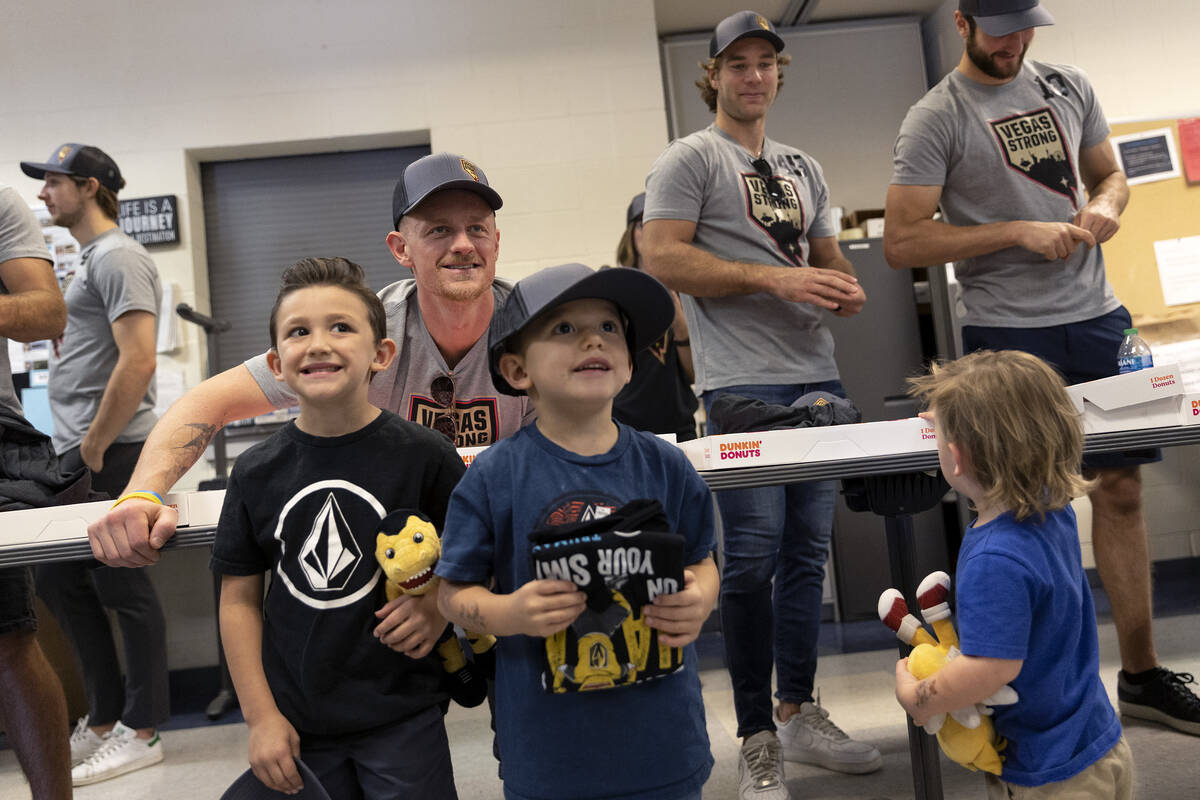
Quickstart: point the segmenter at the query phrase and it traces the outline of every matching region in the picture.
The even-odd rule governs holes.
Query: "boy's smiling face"
[[[268,363],[277,379],[287,384],[305,402],[324,405],[352,402],[360,397],[366,403],[366,388],[370,374],[386,369],[395,351],[395,345],[390,338],[375,342],[366,307],[362,299],[346,289],[330,285],[316,285],[290,292],[280,304],[277,319],[277,347],[268,352]]]
[[[529,392],[535,398],[540,414],[545,407],[566,403],[573,406],[609,403],[631,379],[632,369],[622,316],[614,304],[605,300],[585,298],[568,302],[542,315],[532,322],[520,336],[519,352],[507,353],[501,358],[500,369],[512,387]]]

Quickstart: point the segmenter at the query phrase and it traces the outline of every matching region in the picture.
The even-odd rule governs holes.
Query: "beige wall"
[[[127,179],[126,197],[173,193],[180,198],[181,245],[152,251],[164,279],[181,287],[182,300],[207,310],[207,280],[196,160],[426,142],[434,149],[463,152],[481,165],[507,202],[500,213],[502,275],[516,279],[539,267],[576,259],[594,265],[612,262],[626,206],[667,139],[652,3],[639,0],[498,2],[398,0],[213,2],[186,4],[97,4],[71,0],[66,7],[5,16],[4,97],[0,127],[0,179],[33,201],[41,185],[19,173],[19,160],[42,160],[65,140],[98,144],[116,159]],[[203,346],[191,325],[183,327],[185,347],[163,365],[184,371],[189,387],[202,376]]]
[[[652,4],[644,0],[484,2],[480,0],[349,0],[98,4],[71,0],[65,5],[4,14],[3,104],[0,108],[0,178],[32,202],[41,185],[20,173],[19,160],[44,160],[61,142],[78,141],[99,145],[115,158],[127,178],[126,196],[179,195],[182,245],[152,250],[164,279],[180,286],[183,300],[207,311],[207,282],[197,164],[201,158],[315,152],[347,147],[428,142],[434,150],[459,151],[478,161],[507,202],[499,214],[502,275],[516,279],[539,267],[576,259],[593,265],[611,263],[628,202],[668,140]],[[206,552],[174,552],[152,573],[169,613],[172,669],[215,663],[215,641]],[[159,364],[183,372],[190,387],[202,376],[203,345],[194,326],[184,325],[184,348]],[[191,487],[211,470],[196,469],[179,486]]]

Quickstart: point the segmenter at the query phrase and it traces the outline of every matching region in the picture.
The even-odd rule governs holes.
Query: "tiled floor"
[[[817,679],[823,704],[832,711],[832,718],[852,736],[875,743],[884,754],[884,768],[869,776],[836,775],[818,768],[789,764],[786,772],[793,798],[869,798],[913,798],[905,720],[892,695],[892,675],[897,654],[886,631],[879,638],[877,622],[847,625],[826,624]],[[165,731],[166,760],[161,764],[108,782],[78,789],[75,796],[83,800],[146,798],[178,800],[215,800],[246,766],[247,731],[243,723],[212,724],[203,721],[196,727]],[[1200,738],[1182,735],[1157,726],[1129,720],[1125,730],[1138,766],[1139,798],[1167,800],[1200,798]],[[736,795],[738,745],[728,677],[720,662],[720,643],[716,634],[708,634],[701,641],[702,673],[709,731],[716,765],[703,797],[733,799]],[[452,745],[461,800],[498,800],[502,795],[490,749],[491,739],[486,710],[453,707],[446,721]],[[1155,634],[1162,661],[1173,669],[1200,675],[1200,604],[1180,605],[1178,592],[1168,592],[1161,603]],[[983,798],[982,778],[953,764],[942,763],[945,798]],[[1114,631],[1105,614],[1106,603],[1099,597],[1102,675],[1115,705],[1117,653]],[[0,798],[16,800],[30,796],[11,751],[0,752]],[[1200,585],[1193,572],[1183,594]]]

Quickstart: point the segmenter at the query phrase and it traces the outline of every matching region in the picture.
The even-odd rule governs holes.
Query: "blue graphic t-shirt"
[[[402,508],[420,509],[441,529],[449,497],[464,468],[458,454],[442,435],[385,411],[361,430],[337,438],[306,435],[292,423],[240,456],[232,470],[214,545],[211,567],[217,574],[246,575],[273,572],[264,604],[263,667],[280,712],[303,734],[338,734],[359,732],[402,720],[443,701],[442,669],[436,653],[418,661],[393,651],[374,638],[375,612],[386,603],[385,582],[374,555],[378,523],[388,512]]]
[[[496,693],[496,721],[506,797],[512,800],[578,800],[619,797],[672,800],[703,787],[712,766],[694,647],[684,648],[684,669],[649,682],[603,691],[551,694],[542,685],[546,651],[544,639],[519,635],[499,638]],[[533,578],[528,536],[536,528],[600,518],[638,498],[658,499],[672,530],[685,535],[684,564],[697,563],[711,554],[714,546],[714,515],[711,491],[677,448],[653,436],[620,425],[618,443],[606,454],[583,457],[560,448],[530,425],[480,454],[455,490],[447,516],[442,556],[435,573],[451,581],[484,584],[495,578],[494,593],[507,595]]]

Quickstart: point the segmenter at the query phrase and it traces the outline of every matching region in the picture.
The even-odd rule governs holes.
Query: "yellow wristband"
[[[161,496],[151,491],[133,491],[125,494],[118,498],[109,509],[114,508],[127,500],[134,499],[141,499],[153,502],[163,506],[163,500]]]

